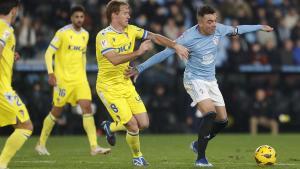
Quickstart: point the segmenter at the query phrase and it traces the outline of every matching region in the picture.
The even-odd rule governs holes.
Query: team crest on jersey
[[[216,45],[220,44],[219,43],[219,37],[215,36],[213,38],[213,43]]]

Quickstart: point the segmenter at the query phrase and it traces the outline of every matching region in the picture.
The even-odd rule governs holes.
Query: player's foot
[[[45,146],[44,146],[37,144],[35,148],[35,149],[38,153],[40,155],[48,155],[49,157],[50,154]]]
[[[98,146],[97,147],[91,150],[91,155],[94,156],[98,154],[106,154],[110,153],[111,149],[109,148],[105,148]]]
[[[198,154],[198,141],[193,141],[190,146],[191,150],[196,154]]]
[[[111,123],[112,122],[107,121],[103,121],[101,124],[102,129],[105,131],[106,135],[107,142],[112,146],[114,146],[116,144],[116,140],[115,133],[111,132],[110,127],[109,127]]]
[[[212,164],[208,162],[206,158],[202,158],[198,160],[196,160],[195,165],[195,166],[200,167],[213,167],[213,165]]]
[[[149,164],[144,158],[142,155],[141,157],[133,158],[133,165],[136,166],[148,166]]]

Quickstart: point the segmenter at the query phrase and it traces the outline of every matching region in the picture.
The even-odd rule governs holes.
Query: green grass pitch
[[[218,136],[210,142],[207,153],[208,160],[213,164],[215,169],[256,169],[261,168],[266,169],[300,169],[300,134],[285,134],[277,136],[263,135],[254,136],[235,134],[226,134]],[[37,141],[37,137],[32,137],[17,154],[9,166],[10,169],[123,169],[132,168],[130,151],[124,139],[125,135],[117,135],[117,145],[112,148],[112,153],[108,155],[89,156],[88,140],[83,136],[51,137],[48,142],[48,149],[52,156],[40,156],[34,151],[34,147]],[[142,135],[141,140],[142,151],[146,159],[150,164],[149,169],[177,169],[194,168],[195,154],[189,148],[191,141],[196,138],[196,135],[187,135],[183,134],[173,135],[151,135]],[[253,157],[255,149],[259,146],[265,144],[273,146],[277,152],[277,164],[274,166],[261,167],[257,166]],[[2,149],[6,138],[0,137],[0,148]],[[107,146],[104,136],[99,139],[103,146]]]

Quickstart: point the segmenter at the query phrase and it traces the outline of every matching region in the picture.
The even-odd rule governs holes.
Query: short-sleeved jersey
[[[96,38],[96,54],[98,65],[97,87],[102,85],[114,87],[123,87],[127,85],[132,85],[131,81],[124,76],[124,71],[128,68],[129,62],[125,63],[115,66],[103,55],[108,52],[113,50],[120,54],[127,54],[133,52],[135,44],[136,39],[146,39],[148,32],[141,28],[137,27],[133,25],[128,25],[125,29],[123,33],[121,33],[116,30],[111,26],[109,26],[99,32]]]
[[[85,67],[86,69],[85,61],[87,46],[89,38],[89,33],[82,28],[81,27],[81,31],[76,31],[72,25],[67,25],[56,32],[55,36],[52,40],[49,47],[50,47],[56,50],[55,57],[54,73],[57,79],[57,82],[60,83],[69,84],[80,83],[84,80],[86,80],[86,72]]]
[[[15,47],[16,42],[15,40],[14,31],[12,27],[7,23],[3,20],[0,19],[0,44],[3,48],[2,53],[0,57],[0,91],[7,91],[12,90],[11,84],[12,80],[13,68],[14,61]]]

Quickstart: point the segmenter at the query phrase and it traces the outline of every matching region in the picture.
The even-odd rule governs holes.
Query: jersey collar
[[[117,30],[111,25],[108,27],[115,32],[119,34],[123,34],[125,32],[121,32]]]

